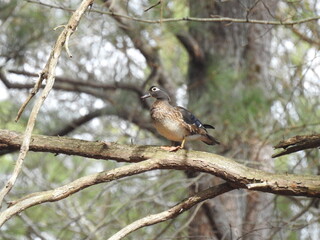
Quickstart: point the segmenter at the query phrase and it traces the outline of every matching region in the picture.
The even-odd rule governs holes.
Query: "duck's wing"
[[[206,128],[209,128],[214,129],[214,127],[208,124],[202,124],[202,122],[189,111],[186,109],[182,107],[179,106],[175,108],[178,110],[179,110],[182,115],[184,121],[188,124],[194,125],[198,127],[206,130]]]
[[[214,130],[214,127],[208,124],[202,124],[200,120],[194,116],[191,112],[186,109],[182,107],[176,107],[175,109],[180,112],[181,115],[183,119],[183,124],[185,128],[189,130],[190,135],[201,135],[200,140],[204,142],[209,145],[212,145],[219,144],[219,141],[218,141],[213,137],[208,134],[206,128],[213,128]]]

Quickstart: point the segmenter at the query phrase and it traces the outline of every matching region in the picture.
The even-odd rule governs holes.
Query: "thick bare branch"
[[[157,165],[157,169],[170,169],[199,171],[208,173],[219,177],[229,182],[234,187],[286,195],[316,197],[320,197],[320,176],[310,176],[286,174],[275,174],[247,167],[230,159],[214,154],[203,152],[181,150],[176,153],[172,153],[165,151],[158,147],[131,145],[122,145],[114,143],[107,144],[100,142],[93,142],[64,137],[54,137],[34,135],[30,144],[30,150],[35,151],[59,153],[82,156],[99,159],[114,160],[121,162],[128,162],[132,163],[151,159],[158,160]],[[17,149],[21,146],[21,142],[23,138],[22,134],[16,132],[5,130],[0,130],[0,149]]]
[[[281,141],[276,145],[273,147],[276,149],[282,148],[285,149],[280,152],[273,155],[271,156],[274,158],[288,154],[308,149],[316,148],[320,147],[320,134],[314,134],[310,135],[297,136]]]
[[[176,217],[184,212],[188,210],[195,205],[203,201],[217,196],[234,189],[228,183],[224,183],[219,185],[212,187],[198,193],[197,193],[181,202],[173,207],[163,212],[147,216],[132,223],[128,225],[124,228],[119,231],[107,240],[119,240],[123,238],[129,234],[143,227],[153,225]]]

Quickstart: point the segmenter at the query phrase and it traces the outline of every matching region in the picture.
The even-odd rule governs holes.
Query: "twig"
[[[208,199],[210,199],[234,189],[228,183],[224,183],[219,185],[212,187],[198,193],[197,193],[181,202],[173,207],[163,212],[147,216],[132,223],[128,225],[119,231],[107,240],[119,240],[123,238],[129,234],[143,227],[153,225],[176,217],[192,207],[197,204]]]
[[[127,15],[123,15],[112,12],[108,12],[95,9],[91,9],[93,10],[89,10],[92,12],[109,15],[113,16],[120,17],[139,22],[157,24],[157,23],[168,22],[192,21],[201,22],[223,22],[246,23],[258,24],[271,25],[293,25],[300,24],[312,21],[320,20],[320,16],[316,16],[308,18],[298,20],[290,21],[270,21],[249,19],[223,18],[225,17],[213,18],[201,18],[191,17],[173,18],[169,18],[152,20],[134,17],[129,16]],[[73,9],[61,7],[61,6],[52,5],[36,1],[31,0],[27,0],[27,2],[38,4],[48,7],[53,8],[59,9],[67,11],[74,11]]]
[[[301,24],[312,21],[316,21],[320,19],[320,16],[316,16],[302,19],[298,20],[288,21],[271,21],[265,20],[245,19],[241,19],[224,17],[212,18],[203,18],[191,17],[187,16],[180,18],[166,18],[156,19],[152,20],[128,16],[129,15],[118,14],[114,12],[108,12],[95,9],[92,9],[91,12],[99,13],[127,19],[138,22],[154,24],[164,23],[177,22],[191,21],[198,22],[221,22],[244,23],[258,24],[269,25],[278,25],[289,26],[299,24]],[[47,7],[65,10],[66,11],[75,11],[69,8],[64,8],[60,6],[52,5],[39,2],[31,0],[27,0],[28,2],[42,5]]]
[[[286,226],[293,223],[299,218],[307,212],[315,203],[318,199],[311,199],[308,204],[304,207],[305,206],[300,207],[302,208],[301,211],[300,211],[289,219],[289,220],[281,224],[279,227],[275,228],[275,231],[269,236],[268,240],[270,240],[274,239],[274,237],[278,232],[283,230],[285,227]]]
[[[43,81],[46,77],[45,72],[48,70],[45,70],[41,73],[40,73],[37,81],[35,85],[31,91],[28,97],[22,105],[19,110],[15,119],[15,122],[17,122],[20,118],[23,112],[30,101],[36,94],[39,90],[41,86]]]
[[[4,197],[9,193],[13,186],[21,170],[23,162],[29,149],[30,140],[37,116],[42,105],[45,99],[46,99],[54,84],[55,78],[55,69],[59,59],[61,52],[63,46],[68,35],[70,36],[75,30],[82,16],[85,12],[89,5],[92,4],[93,0],[83,0],[78,9],[74,12],[69,21],[67,25],[59,36],[51,53],[44,69],[40,75],[39,79],[36,84],[34,89],[38,90],[45,76],[47,80],[47,83],[41,94],[35,103],[29,118],[26,129],[24,135],[23,142],[21,146],[19,155],[15,166],[13,172],[11,176],[3,188],[0,192],[0,208],[1,208]],[[27,101],[29,102],[32,97]],[[27,104],[26,102],[24,109]],[[20,114],[21,115],[23,109]]]
[[[72,33],[68,34],[67,34],[65,42],[65,48],[67,53],[70,59],[71,57],[72,59],[72,55],[69,49],[69,40]]]
[[[159,0],[158,2],[145,9],[144,8],[144,12],[146,12],[155,7],[159,5],[160,3],[161,5],[162,0]]]

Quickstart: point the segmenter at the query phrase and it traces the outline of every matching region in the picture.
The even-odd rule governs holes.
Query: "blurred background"
[[[150,9],[158,1],[134,0],[110,1],[97,1],[84,16],[69,42],[72,59],[63,51],[56,70],[56,82],[38,116],[34,134],[69,136],[86,140],[116,142],[121,144],[166,145],[171,143],[159,136],[152,126],[148,110],[153,100],[141,101],[140,97],[154,84],[168,91],[174,103],[187,108],[203,121],[216,127],[211,133],[222,143],[218,146],[208,146],[202,143],[191,142],[187,144],[190,149],[216,153],[236,160],[248,166],[271,172],[319,175],[319,150],[305,151],[273,159],[273,145],[286,138],[303,134],[319,133],[320,125],[320,66],[320,31],[319,20],[293,25],[279,25],[221,22],[171,21],[166,23],[167,18],[179,19],[187,16],[201,18],[224,17],[270,21],[295,21],[320,15],[320,2],[316,0],[294,1],[256,0],[194,1],[190,0],[164,1]],[[139,218],[166,210],[192,193],[219,183],[223,180],[202,173],[165,170],[151,172],[88,188],[66,199],[33,207],[10,219],[2,228],[0,239],[104,239]],[[318,240],[320,235],[320,215],[318,199],[282,196],[243,190],[235,190],[216,198],[205,202],[172,220],[141,229],[129,235],[126,239],[234,239],[259,240],[263,239]],[[81,1],[41,0],[1,0],[0,8],[0,128],[23,132],[32,108],[31,101],[18,123],[14,122],[18,109],[25,100],[44,66],[61,28],[53,29],[66,23]],[[13,200],[30,193],[55,188],[85,175],[122,166],[118,162],[87,159],[82,157],[29,152],[25,161],[22,173],[6,200]],[[10,175],[18,153],[0,150],[0,181],[2,186]],[[144,21],[162,19],[159,24]]]

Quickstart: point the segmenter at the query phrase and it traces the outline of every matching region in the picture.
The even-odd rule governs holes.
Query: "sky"
[[[8,99],[9,95],[7,90],[3,83],[1,81],[0,83],[0,101],[2,101]]]

